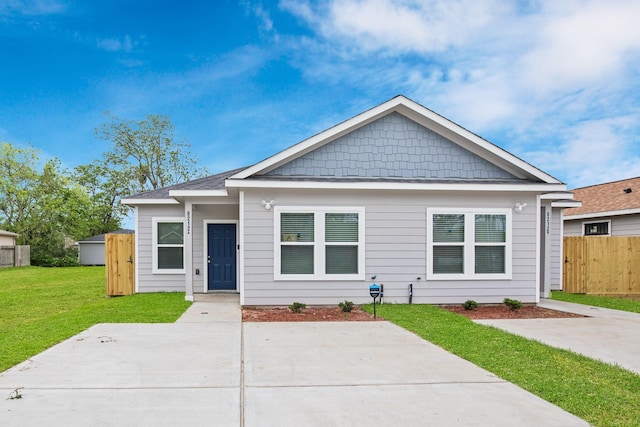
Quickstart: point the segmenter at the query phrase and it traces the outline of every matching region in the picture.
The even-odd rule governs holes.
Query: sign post
[[[370,285],[369,290],[370,294],[373,299],[374,307],[374,319],[376,319],[376,299],[380,294],[380,286],[374,283],[375,284]]]

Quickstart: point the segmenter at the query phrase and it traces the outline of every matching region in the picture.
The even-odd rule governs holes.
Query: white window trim
[[[512,277],[512,252],[513,248],[512,239],[512,209],[465,208],[427,208],[427,280],[510,280]],[[465,237],[463,246],[464,256],[464,274],[438,274],[433,272],[433,214],[465,214]],[[474,249],[476,245],[474,229],[475,225],[475,214],[488,215],[505,215],[507,223],[505,237],[505,273],[493,274],[487,274],[475,273],[475,258]],[[482,243],[483,246],[496,246],[496,244],[486,243]],[[441,244],[436,242],[436,246]],[[501,242],[498,246],[502,246]]]
[[[585,236],[602,237],[611,236],[611,221],[610,219],[606,220],[594,220],[596,219],[588,221],[583,221],[581,226],[582,228],[582,235]],[[585,226],[588,224],[596,224],[599,223],[606,223],[608,224],[607,228],[608,232],[607,234],[589,235],[588,236],[585,232]]]
[[[312,281],[319,280],[330,281],[365,280],[365,207],[341,207],[275,206],[274,211],[274,280],[293,281]],[[314,233],[317,239],[313,242],[314,252],[314,274],[281,274],[281,248],[280,229],[280,213],[314,213]],[[358,213],[358,274],[325,274],[325,248],[328,244],[324,241],[325,231],[325,220],[318,221],[318,216],[322,217],[327,213]],[[353,246],[356,242],[351,242],[345,245]],[[300,245],[309,245],[310,242],[305,242]]]
[[[183,223],[183,234],[185,230],[185,217],[152,217],[152,274],[185,274],[186,272],[185,268],[186,246],[185,240],[183,235],[183,269],[158,269],[158,247],[157,224],[166,222],[177,223]]]

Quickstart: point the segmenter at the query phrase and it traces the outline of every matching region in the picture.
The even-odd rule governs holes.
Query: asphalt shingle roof
[[[225,188],[225,180],[229,177],[247,168],[239,168],[234,170],[228,171],[213,175],[173,185],[154,190],[133,195],[126,197],[126,199],[166,199],[171,198],[169,194],[169,190],[220,190]]]
[[[570,190],[574,195],[574,199],[582,202],[582,207],[578,208],[569,208],[564,211],[565,216],[604,212],[616,211],[640,208],[640,177],[637,177],[628,179]]]

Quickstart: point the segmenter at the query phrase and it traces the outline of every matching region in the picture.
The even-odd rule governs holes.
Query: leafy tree
[[[76,167],[73,176],[74,181],[84,189],[91,202],[89,210],[83,214],[88,228],[85,237],[106,233],[118,229],[123,219],[131,208],[120,203],[121,195],[131,194],[133,190],[130,182],[124,174],[109,165],[103,160],[97,160],[89,164]]]
[[[107,111],[106,115],[110,121],[96,130],[97,137],[110,142],[112,146],[111,150],[104,154],[104,165],[108,166],[118,172],[124,180],[129,180],[133,191],[140,192],[156,189],[202,176],[207,173],[206,169],[197,167],[197,162],[189,151],[190,145],[183,142],[175,142],[174,137],[174,128],[168,116],[162,115],[148,115],[144,120],[137,122],[116,117]]]
[[[0,227],[18,232],[15,226],[29,217],[36,204],[36,196],[32,190],[37,186],[38,178],[37,165],[39,161],[39,154],[37,150],[31,147],[27,148],[19,148],[3,141],[0,145]]]

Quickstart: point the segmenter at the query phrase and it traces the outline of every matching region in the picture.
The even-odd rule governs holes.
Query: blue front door
[[[236,224],[207,224],[208,246],[207,261],[208,263],[208,290],[236,290]]]

